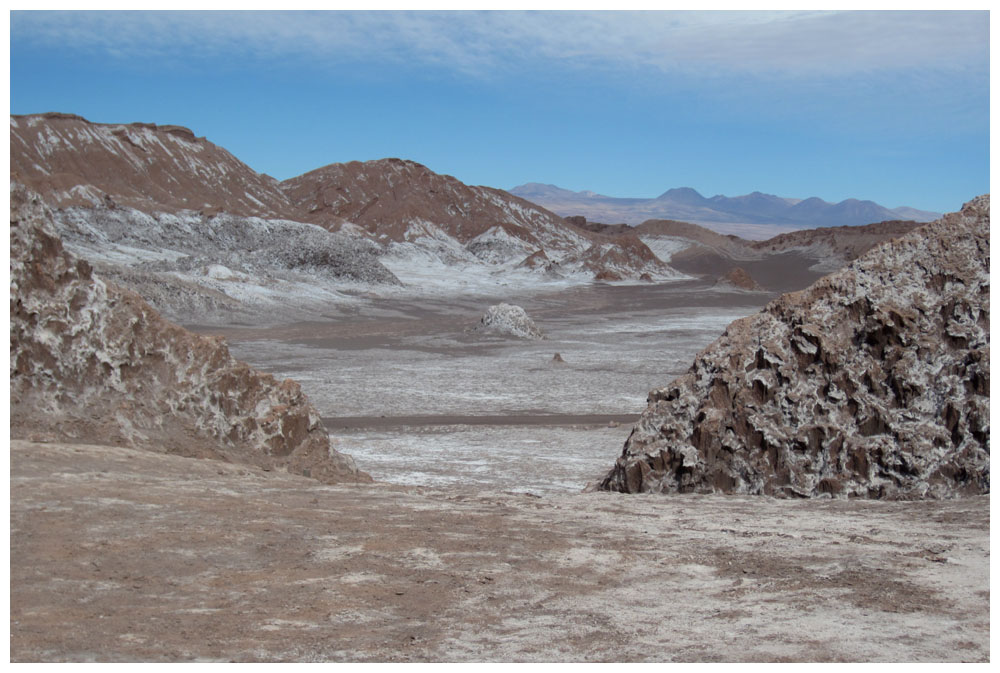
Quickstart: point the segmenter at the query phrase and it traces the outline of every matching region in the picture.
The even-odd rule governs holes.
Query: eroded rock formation
[[[477,329],[503,335],[527,339],[543,339],[544,335],[521,306],[502,303],[490,307],[481,319]]]
[[[195,335],[165,320],[137,295],[96,278],[89,264],[68,254],[50,228],[51,215],[37,196],[23,187],[11,185],[10,393],[12,438],[54,439],[151,449],[193,457],[211,458],[304,474],[327,482],[371,479],[356,469],[351,459],[333,450],[318,414],[293,380],[280,382],[232,358],[223,339]]]
[[[727,287],[743,290],[754,291],[763,291],[763,289],[751,276],[746,270],[741,267],[734,267],[716,281],[716,285],[724,288]]]
[[[649,394],[649,405],[627,441],[620,456],[601,488],[632,492],[717,492],[809,497],[821,496],[891,498],[947,497],[989,492],[989,195],[978,197],[957,212],[875,248],[844,269],[820,280],[805,290],[780,297],[756,315],[733,322],[720,339],[700,354],[688,374]]]

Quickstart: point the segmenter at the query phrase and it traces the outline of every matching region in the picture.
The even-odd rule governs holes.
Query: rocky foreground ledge
[[[628,492],[720,492],[795,497],[940,498],[989,493],[989,195],[977,197],[957,212],[875,248],[844,269],[824,278],[805,290],[780,297],[755,315],[732,323],[721,338],[701,353],[687,374],[649,395],[649,405],[600,488]]]
[[[318,413],[294,381],[278,381],[232,358],[223,339],[195,335],[165,320],[137,295],[96,278],[90,266],[66,253],[50,227],[51,215],[30,190],[11,184],[10,394],[11,437],[120,445],[283,470],[328,482],[372,480],[357,469],[350,458],[332,449]]]

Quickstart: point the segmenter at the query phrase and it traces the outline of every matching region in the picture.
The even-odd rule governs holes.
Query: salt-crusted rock
[[[544,339],[544,335],[538,328],[522,307],[504,303],[490,306],[477,327],[478,330],[486,330],[497,334],[513,336],[526,339]]]
[[[379,285],[401,283],[378,259],[379,246],[363,237],[330,232],[313,225],[290,221],[238,216],[223,213],[208,217],[190,211],[146,213],[122,206],[111,209],[103,207],[69,207],[53,213],[52,225],[67,250],[92,264],[102,278],[136,292],[166,317],[197,322],[213,320],[215,315],[257,309],[269,315],[290,309],[288,295],[303,305],[322,303],[335,288],[348,284]]]
[[[563,260],[562,264],[564,268],[592,273],[595,280],[608,281],[617,281],[644,276],[651,280],[654,276],[660,278],[678,278],[681,274],[663,262],[637,236],[630,234],[623,234],[613,237],[595,233],[591,235],[597,240],[586,251]]]
[[[732,323],[720,339],[700,354],[689,372],[667,387],[650,392],[649,405],[627,441],[615,466],[601,483],[602,488],[632,492],[721,492],[803,497],[820,496],[890,498],[948,497],[989,493],[989,195],[973,199],[962,210],[873,249],[841,271],[825,277],[806,290],[780,297],[759,313]]]
[[[358,471],[350,458],[332,449],[318,413],[295,382],[261,374],[231,357],[223,339],[196,335],[166,321],[138,296],[95,277],[89,264],[66,253],[50,228],[51,215],[35,193],[11,184],[10,388],[11,436],[15,438],[52,439],[127,446],[287,470],[329,482],[348,480],[370,481],[370,476]]]

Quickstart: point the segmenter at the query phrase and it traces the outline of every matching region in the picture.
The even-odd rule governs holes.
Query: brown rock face
[[[438,174],[413,161],[391,158],[373,161],[332,164],[281,183],[281,189],[305,215],[306,221],[325,226],[329,219],[343,218],[360,225],[369,231],[396,241],[408,240],[408,236],[423,234],[427,224],[433,225],[464,244],[496,226],[535,247],[578,247],[585,243],[582,237],[569,230],[561,218],[524,200],[493,188],[468,186],[451,176]]]
[[[755,291],[764,290],[750,275],[747,271],[740,267],[734,267],[718,280],[717,285],[726,285],[741,289]]]
[[[232,358],[223,340],[195,335],[166,321],[138,296],[94,277],[90,266],[64,252],[60,240],[49,231],[50,215],[36,194],[13,184],[11,190],[11,236],[10,354],[11,436],[154,448],[181,455],[216,459],[281,469],[326,481],[371,480],[356,470],[350,458],[332,450],[318,414],[293,380],[279,382]]]
[[[127,124],[104,124],[92,123],[76,115],[50,113],[41,115],[10,116],[11,170],[18,180],[41,195],[51,207],[115,205],[132,207],[145,212],[191,210],[212,214],[222,211],[237,215],[296,219],[294,210],[274,179],[257,173],[224,149],[182,127],[139,123]]]
[[[553,268],[553,263],[546,254],[544,250],[537,250],[523,260],[518,266],[523,268],[542,269]]]
[[[601,487],[630,492],[725,492],[797,497],[823,496],[889,498],[949,497],[989,492],[989,195],[973,199],[964,209],[875,248],[843,270],[826,277],[802,292],[782,296],[756,315],[734,322],[717,342],[700,354],[689,372],[665,388],[651,391],[647,408]]]
[[[402,242],[424,237],[452,237],[483,261],[498,262],[521,258],[528,267],[555,270],[554,261],[565,271],[585,270],[598,279],[633,279],[644,273],[666,276],[677,275],[636,237],[628,234],[612,237],[589,231],[523,199],[497,189],[466,185],[451,176],[437,174],[416,162],[394,159],[329,165],[280,184],[282,189],[307,221],[326,227],[338,217],[363,226],[379,240]]]

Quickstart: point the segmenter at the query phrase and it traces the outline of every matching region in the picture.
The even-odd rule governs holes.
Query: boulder
[[[526,313],[522,307],[504,303],[491,306],[481,319],[477,329],[483,331],[488,331],[499,335],[512,336],[525,339],[545,339],[544,335]]]
[[[746,270],[741,267],[734,267],[716,281],[716,286],[722,288],[730,288],[739,290],[756,291],[764,291],[764,288],[759,285],[750,275]]]

